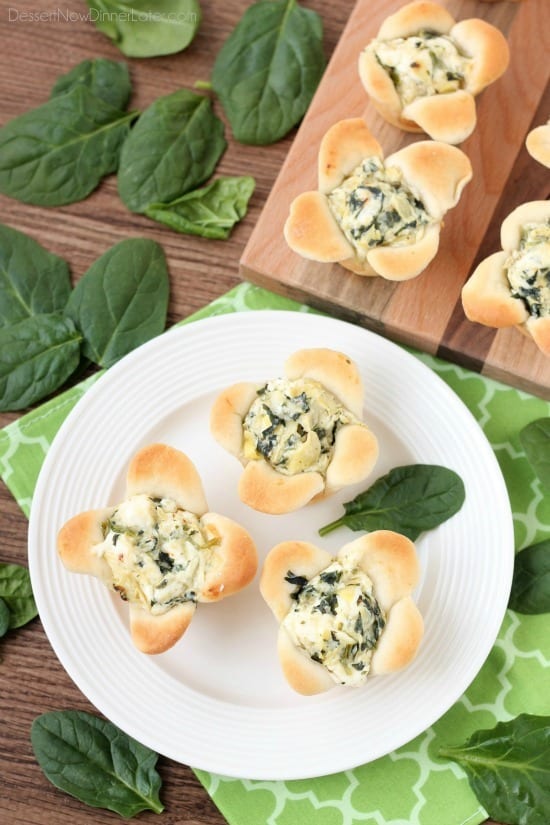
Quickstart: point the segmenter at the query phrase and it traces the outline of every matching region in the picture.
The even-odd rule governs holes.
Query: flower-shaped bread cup
[[[200,477],[194,465],[185,454],[167,445],[156,443],[143,448],[131,459],[126,480],[126,499],[121,504],[83,512],[66,522],[58,534],[58,554],[68,571],[96,576],[129,603],[129,616],[132,641],[141,652],[155,654],[168,650],[181,638],[191,622],[198,602],[213,602],[236,593],[251,582],[257,570],[257,552],[251,537],[242,527],[225,516],[209,512]]]
[[[526,147],[529,153],[533,158],[546,167],[550,167],[550,119],[547,123],[534,128],[528,134],[526,140]]]
[[[463,188],[472,177],[472,167],[466,155],[454,146],[433,141],[422,141],[409,145],[384,159],[381,147],[361,117],[339,121],[331,127],[321,142],[318,161],[318,191],[303,192],[292,202],[284,233],[288,246],[303,257],[322,262],[336,262],[359,275],[378,275],[390,280],[400,281],[415,277],[424,270],[437,253],[442,220],[446,211],[457,204]]]
[[[361,377],[356,364],[346,354],[323,348],[298,350],[287,359],[284,366],[285,377],[273,379],[262,384],[243,382],[227,387],[217,398],[211,410],[211,431],[214,439],[245,466],[237,488],[241,500],[255,510],[270,514],[283,514],[299,509],[314,500],[326,496],[339,489],[364,480],[370,473],[378,457],[378,440],[362,420],[364,393]]]
[[[369,676],[391,673],[408,665],[415,657],[423,635],[423,619],[410,594],[419,578],[419,564],[414,544],[407,537],[391,531],[380,530],[362,536],[343,547],[334,558],[327,552],[308,542],[287,541],[277,545],[267,555],[261,575],[260,588],[263,597],[280,623],[277,643],[279,658],[285,678],[294,690],[305,695],[320,693],[339,685],[362,686]]]
[[[431,138],[454,144],[462,142],[473,132],[476,124],[475,96],[504,73],[509,63],[509,47],[504,35],[496,27],[477,17],[456,22],[445,8],[428,0],[419,0],[403,6],[383,22],[375,39],[369,43],[359,58],[359,74],[364,87],[378,112],[390,123],[404,130],[427,133]]]
[[[508,215],[501,225],[501,240],[502,250],[487,257],[479,264],[462,289],[462,302],[465,314],[469,320],[494,328],[515,327],[531,338],[545,355],[550,356],[550,248],[550,201],[533,201],[521,205]]]

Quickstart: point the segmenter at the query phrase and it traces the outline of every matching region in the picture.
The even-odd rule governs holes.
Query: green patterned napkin
[[[441,744],[460,744],[476,729],[489,728],[520,713],[550,714],[550,639],[547,616],[522,616],[508,610],[498,637],[483,669],[459,701],[430,729],[400,749],[372,763],[338,774],[305,781],[259,781],[237,780],[197,770],[197,776],[231,825],[385,825],[476,825],[488,817],[470,790],[464,773],[454,764],[436,757]],[[514,515],[516,549],[546,538],[550,529],[550,496],[545,496],[521,449],[518,436],[522,427],[534,419],[550,415],[550,404],[435,358],[415,353],[457,393],[481,425],[495,452],[506,481]],[[64,418],[95,379],[96,375],[36,409],[0,431],[0,474],[25,513],[29,513],[33,491],[45,454]],[[183,323],[217,314],[255,309],[280,309],[304,311],[308,308],[244,282]],[[368,736],[368,718],[363,731]]]

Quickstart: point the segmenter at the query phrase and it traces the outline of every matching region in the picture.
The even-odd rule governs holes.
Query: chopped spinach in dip
[[[472,61],[460,52],[459,47],[450,36],[430,31],[420,31],[418,34],[386,40],[376,40],[368,48],[372,50],[377,60],[390,76],[404,107],[419,97],[453,92],[464,88],[468,72]]]
[[[207,535],[197,516],[182,509],[174,500],[166,498],[159,499],[140,494],[131,497],[118,506],[109,519],[102,525],[104,540],[93,548],[111,567],[114,588],[124,600],[139,604],[155,616],[161,614],[178,604],[197,600],[197,591],[201,589],[206,570],[213,562],[213,548],[219,539]]]
[[[508,258],[505,263],[505,269],[513,297],[522,298],[531,316],[535,318],[550,316],[550,220],[543,222],[535,222],[526,224],[522,229],[521,238],[519,246]]]
[[[372,157],[365,160],[336,188],[328,196],[329,207],[342,230],[360,258],[364,258],[371,248],[381,245],[410,245],[420,239],[426,226],[433,221],[420,199],[416,197],[403,179],[400,170],[395,167],[386,167],[378,157]]]
[[[283,620],[282,625],[296,646],[302,649],[315,661],[323,665],[336,683],[354,686],[362,684],[367,678],[374,649],[385,626],[386,618],[373,593],[373,583],[367,575],[356,563],[353,557],[341,557],[310,580],[295,575],[289,570],[285,580],[297,586],[293,596],[295,604]]]
[[[243,451],[246,458],[256,460],[263,458],[276,470],[286,476],[306,471],[325,472],[331,459],[337,432],[341,426],[351,423],[361,423],[341,402],[318,382],[311,379],[290,380],[281,378],[270,381],[260,389],[243,422]]]

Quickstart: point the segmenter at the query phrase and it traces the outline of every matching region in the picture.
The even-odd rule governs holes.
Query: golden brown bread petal
[[[420,570],[414,543],[404,535],[388,530],[378,530],[360,537],[342,548],[341,553],[354,552],[360,553],[360,566],[373,582],[375,595],[383,610],[387,612],[394,603],[409,595],[418,582]]]
[[[203,589],[198,595],[198,601],[203,602],[216,601],[231,595],[242,589],[252,581],[257,571],[258,561],[256,547],[249,533],[240,525],[234,521],[222,515],[214,513],[208,513],[201,517],[201,523],[208,531],[209,536],[216,535],[220,543],[212,548],[215,558],[211,568],[207,570]]]
[[[527,332],[533,339],[545,356],[550,356],[550,317],[536,318],[529,317],[526,322],[525,327]]]
[[[195,602],[188,602],[175,606],[165,613],[160,615],[152,615],[138,605],[130,604],[129,608],[130,630],[133,643],[141,652],[148,654],[157,654],[165,652],[175,644],[184,634],[192,620],[196,607]]]
[[[325,348],[301,349],[287,358],[284,368],[286,376],[291,380],[307,377],[319,382],[347,407],[356,416],[361,419],[363,412],[364,388],[359,370],[351,358],[345,354],[337,351]]]
[[[364,480],[370,474],[376,463],[379,452],[378,440],[372,431],[365,426],[354,424],[348,424],[340,428],[336,436],[333,456],[326,473],[326,492],[329,493]]]
[[[264,562],[260,580],[260,593],[278,620],[282,621],[293,605],[292,595],[296,589],[296,585],[284,580],[290,571],[295,576],[301,576],[309,580],[326,568],[333,561],[333,557],[327,552],[308,542],[289,540],[278,544],[270,550]]]
[[[416,656],[423,634],[424,628],[422,616],[412,598],[407,596],[397,602],[391,607],[384,630],[376,646],[371,662],[371,675],[380,675],[396,671],[408,665]]]
[[[381,65],[371,50],[365,50],[359,55],[358,65],[359,77],[366,91],[380,115],[390,123],[400,128],[415,132],[422,131],[413,121],[405,121],[402,117],[402,104],[394,84],[389,74]]]
[[[483,89],[496,80],[504,73],[508,66],[510,57],[508,42],[500,30],[494,26],[479,18],[473,18],[460,21],[452,28],[450,35],[459,46],[463,53],[473,58],[471,67],[467,77],[466,89],[474,96],[480,93]]]
[[[462,289],[462,303],[465,314],[469,320],[492,327],[498,328],[511,326],[525,322],[530,317],[522,299],[512,297],[509,283],[505,274],[504,265],[508,253],[502,251],[493,254],[481,261]]]
[[[354,253],[353,249],[346,239],[330,210],[326,197],[316,190],[299,194],[290,205],[290,213],[284,225],[284,237],[290,248],[305,258],[322,262],[335,262],[352,257]]]
[[[403,108],[402,117],[407,121],[414,122],[435,141],[441,141],[451,144],[458,144],[464,141],[475,129],[477,118],[475,100],[469,92],[462,90],[439,95],[433,95],[417,98]]]
[[[400,246],[377,246],[367,252],[367,258],[378,275],[388,280],[403,281],[416,277],[424,270],[435,256],[438,250],[440,237],[440,223],[427,226],[422,238],[411,244]]]
[[[526,139],[526,148],[531,156],[540,163],[547,167],[550,167],[550,122],[539,126],[529,132]]]
[[[342,180],[351,174],[364,159],[375,156],[382,158],[382,150],[378,142],[371,133],[363,118],[352,118],[339,121],[332,126],[323,137],[320,147],[318,159],[318,189],[323,194],[327,194],[341,184]]]
[[[378,39],[391,39],[413,35],[424,29],[442,33],[449,33],[456,22],[450,13],[439,4],[425,0],[418,0],[403,6],[397,11],[385,19],[380,28],[378,34]]]
[[[200,477],[193,463],[184,453],[166,444],[156,443],[142,448],[131,460],[127,475],[126,497],[130,497],[137,494],[146,494],[152,497],[167,498],[173,499],[183,508],[197,515],[202,515],[208,508]]]
[[[386,160],[386,165],[398,167],[409,185],[419,194],[426,208],[432,217],[440,220],[446,211],[456,205],[465,186],[472,179],[472,166],[467,156],[458,148],[441,142],[429,141],[418,141],[390,155]]]
[[[306,505],[316,496],[322,493],[324,488],[324,479],[318,472],[306,472],[288,476],[283,475],[275,470],[263,460],[255,460],[249,462],[244,469],[239,482],[238,490],[241,501],[254,509],[267,514],[277,515],[292,512]]]
[[[261,386],[248,382],[241,382],[224,389],[216,398],[211,410],[210,419],[210,431],[212,435],[219,444],[234,456],[241,458],[242,454],[243,432],[243,420],[257,396],[257,389]]]
[[[112,582],[111,569],[105,560],[92,551],[93,545],[101,543],[103,539],[102,523],[112,515],[114,507],[85,511],[73,517],[64,524],[57,536],[57,548],[59,556],[65,567],[72,572],[89,574],[97,577],[108,584]]]
[[[277,639],[277,650],[283,673],[290,686],[297,692],[303,695],[314,695],[329,690],[335,686],[335,682],[324,667],[310,658],[307,653],[295,646],[285,629],[280,626]]]

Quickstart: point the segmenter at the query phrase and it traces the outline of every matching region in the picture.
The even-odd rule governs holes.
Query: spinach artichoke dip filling
[[[415,196],[402,177],[401,171],[395,167],[386,167],[378,157],[372,157],[365,160],[336,188],[328,196],[329,208],[347,239],[354,248],[359,257],[364,259],[371,248],[381,245],[411,245],[421,238],[427,225],[433,222],[422,201]]]
[[[372,49],[377,60],[389,75],[404,107],[419,97],[453,92],[465,88],[468,72],[473,61],[461,53],[458,46],[450,36],[427,30],[423,30],[412,36],[376,41],[367,48]]]
[[[355,562],[353,558],[342,558],[331,564],[316,576],[308,580],[288,571],[285,581],[297,585],[292,597],[296,603],[283,620],[282,625],[295,645],[307,653],[311,659],[325,667],[336,683],[355,686],[366,682],[374,649],[386,624],[386,618],[373,593],[373,583],[367,575]]]
[[[207,570],[214,561],[212,548],[220,541],[215,537],[209,537],[195,514],[185,511],[174,500],[167,498],[160,499],[141,494],[131,497],[122,503],[102,525],[104,541],[94,546],[94,551],[107,562],[112,571],[113,587],[124,600],[139,604],[154,615],[163,614],[175,605],[190,601],[196,602]]]
[[[543,222],[535,222],[526,224],[522,229],[520,243],[517,249],[506,260],[504,266],[513,297],[522,299],[531,316],[537,318],[550,317],[550,220]]]
[[[317,381],[310,379],[289,380],[281,378],[270,381],[257,391],[257,396],[243,421],[243,452],[246,459],[255,460],[263,458],[277,471],[284,475],[292,475],[306,471],[325,473],[332,456],[336,435],[341,426],[352,423],[362,424],[350,411]]]

